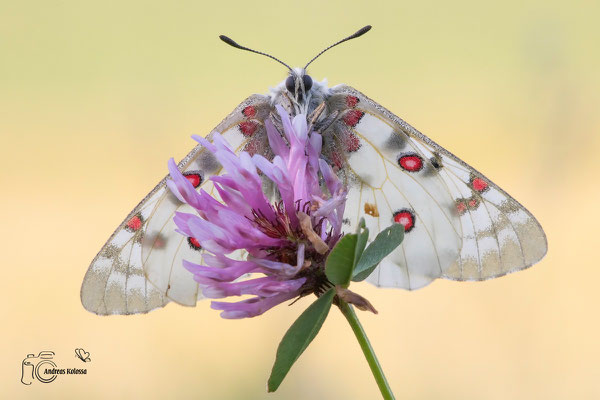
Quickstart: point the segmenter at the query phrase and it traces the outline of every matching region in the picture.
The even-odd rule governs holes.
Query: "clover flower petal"
[[[166,184],[176,198],[192,207],[197,214],[176,212],[174,219],[178,232],[196,240],[204,251],[201,265],[184,260],[183,265],[199,284],[205,297],[218,298],[249,295],[254,297],[235,302],[212,301],[211,308],[221,310],[222,318],[243,318],[257,316],[281,303],[299,296],[317,292],[328,282],[323,270],[327,254],[340,238],[346,193],[331,167],[320,158],[322,139],[317,132],[308,132],[307,115],[299,114],[292,119],[281,106],[275,106],[281,120],[281,133],[272,120],[265,121],[266,132],[274,156],[271,161],[260,155],[251,156],[244,151],[237,155],[219,133],[214,133],[212,142],[197,136],[193,138],[215,156],[227,174],[210,177],[221,199],[217,200],[201,188],[198,192],[179,170],[172,158],[168,164],[171,179]],[[263,179],[269,179],[275,184],[279,199],[271,202],[263,191]],[[241,251],[248,253],[245,260],[235,260],[232,254]],[[327,188],[325,193],[322,189],[322,181]]]

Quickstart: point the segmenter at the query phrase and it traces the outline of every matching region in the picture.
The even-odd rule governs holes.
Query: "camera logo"
[[[52,360],[55,354],[53,351],[42,351],[36,356],[33,354],[28,354],[26,358],[22,362],[22,375],[21,382],[26,385],[31,385],[34,380],[36,379],[41,382],[45,383],[49,383],[55,380],[57,376],[56,372],[57,366]]]
[[[42,351],[36,356],[33,354],[28,354],[26,358],[22,361],[22,373],[21,382],[25,385],[31,385],[36,378],[40,382],[45,383],[49,383],[54,381],[58,375],[87,375],[87,368],[57,368],[57,364],[53,361],[55,354],[53,351]],[[91,362],[90,353],[78,347],[75,351],[75,356],[85,363]]]

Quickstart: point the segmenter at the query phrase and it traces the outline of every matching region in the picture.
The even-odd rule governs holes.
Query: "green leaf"
[[[404,237],[404,226],[401,224],[394,224],[379,233],[372,243],[364,251],[353,272],[353,281],[361,281],[367,278],[382,260],[401,244]]]
[[[369,231],[367,227],[366,229],[364,218],[361,218],[359,224],[357,228],[357,241],[355,249],[354,259],[353,272],[356,266],[356,265],[360,259],[365,248],[369,237]]]
[[[347,234],[341,238],[341,239],[331,251],[326,261],[325,271],[326,275],[330,282],[336,285],[346,285],[350,282],[354,265],[354,258],[357,239],[357,234]]]
[[[275,360],[268,383],[268,391],[272,392],[276,391],[294,363],[308,346],[318,333],[327,316],[332,304],[335,291],[334,289],[330,289],[306,309],[292,325],[288,330],[284,336],[278,347]]]

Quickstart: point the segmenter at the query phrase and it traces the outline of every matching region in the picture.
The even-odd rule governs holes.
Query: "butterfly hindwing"
[[[166,305],[169,301],[157,289],[146,280],[141,262],[141,239],[143,235],[145,222],[159,199],[164,193],[164,183],[154,189],[130,214],[109,239],[94,259],[87,271],[81,287],[81,301],[86,309],[97,314],[126,314],[146,312],[152,309]]]
[[[346,84],[331,88],[331,104],[338,108],[341,117],[335,131],[344,151],[343,156],[329,155],[335,165],[335,158],[345,158],[345,164],[355,178],[351,185],[348,202],[349,224],[347,231],[353,231],[360,216],[364,216],[371,233],[371,239],[381,230],[393,223],[403,223],[406,228],[405,240],[400,247],[384,260],[367,280],[377,285],[415,289],[423,286],[440,277],[459,280],[481,280],[499,276],[528,267],[543,257],[547,247],[545,235],[539,224],[527,210],[487,178],[381,106]]]
[[[181,259],[202,262],[202,251],[193,240],[176,233],[172,218],[176,211],[191,212],[188,206],[178,201],[168,190],[165,177],[138,205],[115,231],[92,262],[84,278],[81,290],[81,302],[87,310],[99,314],[125,314],[144,313],[167,304],[171,300],[192,307],[201,296],[191,274],[182,267]],[[271,110],[268,96],[253,95],[243,102],[215,128],[232,146],[235,151],[264,151],[266,144],[263,122]],[[217,197],[208,178],[212,175],[221,173],[220,164],[199,144],[177,166],[198,190],[203,189]]]

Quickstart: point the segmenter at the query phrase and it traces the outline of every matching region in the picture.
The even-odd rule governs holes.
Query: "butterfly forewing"
[[[407,229],[403,244],[383,261],[367,280],[377,285],[417,289],[440,277],[461,280],[479,280],[491,278],[528,267],[543,257],[547,249],[546,238],[539,224],[527,210],[484,176],[381,106],[354,89],[343,84],[331,89],[332,96],[346,98],[346,108],[341,118],[345,131],[342,140],[351,144],[346,146],[346,166],[357,177],[349,192],[347,232],[354,230],[358,220],[363,214],[371,233],[371,239],[381,230],[393,223],[403,223]]]
[[[185,259],[194,262],[202,262],[202,251],[193,240],[176,233],[172,218],[175,212],[192,212],[190,207],[178,201],[166,188],[166,176],[131,213],[113,234],[92,262],[84,278],[81,290],[81,302],[87,310],[99,314],[125,314],[144,313],[167,304],[171,300],[186,305],[194,305],[201,295],[191,273],[184,269],[181,261]],[[236,152],[264,150],[266,138],[262,131],[264,118],[270,114],[270,105],[268,96],[253,95],[240,104],[233,112],[218,125],[215,131],[221,132]],[[197,190],[204,189],[216,195],[208,178],[212,175],[221,173],[221,165],[199,144],[179,164],[179,168]]]

